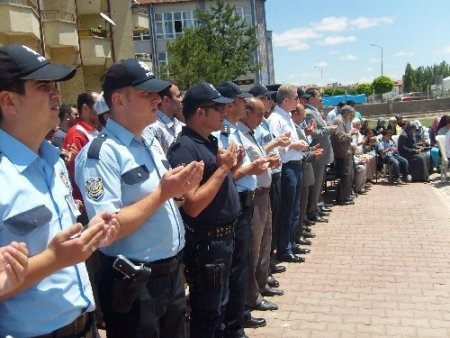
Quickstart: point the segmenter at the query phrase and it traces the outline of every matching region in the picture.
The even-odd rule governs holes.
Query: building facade
[[[214,1],[202,0],[139,0],[140,6],[147,9],[149,21],[149,31],[144,34],[134,35],[135,49],[140,55],[146,56],[152,60],[154,70],[159,73],[161,66],[167,64],[168,60],[167,48],[166,47],[167,43],[183,33],[183,30],[194,26],[196,21],[195,11],[197,8],[206,9],[214,5]],[[274,72],[272,46],[272,32],[267,30],[266,23],[265,0],[230,0],[229,2],[236,6],[236,13],[240,15],[244,20],[248,24],[256,27],[256,34],[258,42],[258,46],[255,57],[255,62],[260,63],[260,68],[258,72],[245,74],[234,80],[238,84],[245,87],[258,83],[269,84],[274,82]]]
[[[0,45],[11,43],[19,43],[24,44],[37,51],[55,63],[71,65],[78,67],[77,74],[73,80],[61,83],[60,87],[64,102],[74,103],[79,93],[86,89],[100,90],[102,76],[107,68],[114,62],[135,56],[133,36],[141,32],[148,32],[149,19],[145,9],[138,6],[131,0],[0,0]]]

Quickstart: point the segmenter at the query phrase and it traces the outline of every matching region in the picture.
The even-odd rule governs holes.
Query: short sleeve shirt
[[[216,158],[217,160],[218,144],[217,138],[211,135],[206,139],[188,127],[184,127],[177,141],[171,148],[167,156],[169,161],[173,167],[183,164],[188,164],[193,161],[204,161],[204,173],[200,184],[204,184],[214,173],[217,169]],[[238,192],[232,177],[231,173],[228,173],[218,192],[212,201],[197,217],[193,218],[189,216],[181,209],[181,213],[186,223],[195,225],[200,228],[212,228],[230,223],[240,215],[240,205]]]
[[[117,212],[122,208],[136,203],[154,191],[158,186],[163,175],[169,168],[169,164],[161,147],[152,133],[147,133],[141,137],[137,137],[124,127],[110,118],[102,131],[106,139],[102,145],[98,159],[88,157],[88,151],[92,141],[88,144],[76,158],[76,170],[75,175],[77,183],[82,193],[87,213],[89,217],[101,211]],[[112,256],[122,254],[129,258],[144,262],[150,262],[171,257],[177,254],[184,246],[184,228],[178,208],[174,201],[170,199],[163,204],[144,224],[131,234],[107,247],[100,250],[107,255]]]
[[[4,246],[14,241],[26,242],[30,258],[44,251],[53,237],[59,232],[73,225],[76,221],[77,209],[72,196],[72,190],[64,162],[60,159],[58,149],[46,141],[42,142],[38,155],[24,144],[0,128],[0,246]],[[57,271],[24,291],[4,301],[0,301],[0,336],[29,337],[47,334],[70,323],[84,312],[94,310],[94,302],[90,283],[84,262]]]

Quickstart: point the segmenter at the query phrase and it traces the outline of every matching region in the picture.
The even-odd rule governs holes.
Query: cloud
[[[354,36],[346,36],[348,37],[342,36],[330,36],[325,38],[320,42],[320,43],[324,45],[337,45],[349,42],[354,42],[356,41],[356,37]]]
[[[358,29],[364,29],[376,26],[392,24],[394,21],[392,18],[388,17],[371,18],[363,17],[358,17],[350,22],[350,25]]]
[[[329,63],[325,62],[322,61],[322,62],[317,63],[312,66],[314,67],[325,67],[329,66]]]
[[[309,45],[305,40],[321,38],[319,37],[323,36],[312,29],[308,28],[298,28],[289,30],[279,34],[273,33],[273,42],[276,47],[285,47],[291,51],[295,51],[309,49]]]
[[[375,69],[371,67],[367,67],[369,68],[366,68],[366,72],[373,72],[374,70]]]
[[[448,54],[450,54],[450,45],[448,46],[443,49],[443,53]]]
[[[357,57],[357,56],[349,54],[342,56],[339,58],[340,60],[351,61],[359,59]]]
[[[414,54],[414,52],[407,52],[401,51],[394,54],[394,55],[398,57],[411,56],[415,55]]]
[[[347,29],[349,20],[347,17],[342,17],[338,18],[333,16],[331,17],[327,17],[322,19],[320,22],[312,24],[313,29],[318,30],[316,31],[331,32],[341,32]]]
[[[340,54],[340,51],[336,50],[333,50],[327,53],[329,54],[327,55],[331,55],[331,56]]]

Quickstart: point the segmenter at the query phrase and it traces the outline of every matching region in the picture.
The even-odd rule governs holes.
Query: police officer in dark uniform
[[[191,311],[190,331],[191,337],[221,337],[223,333],[223,310],[228,299],[228,281],[234,245],[234,227],[240,212],[239,196],[231,172],[236,163],[237,144],[232,142],[227,150],[219,149],[217,139],[210,134],[222,128],[224,118],[223,105],[234,100],[223,97],[211,84],[204,82],[193,86],[188,90],[183,100],[183,114],[187,123],[166,156],[173,167],[194,161],[203,161],[205,166],[202,180],[198,189],[187,194],[181,212],[186,228],[186,244],[183,259],[186,269],[186,278],[190,288]]]

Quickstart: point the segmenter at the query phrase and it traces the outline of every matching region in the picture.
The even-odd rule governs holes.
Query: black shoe
[[[298,247],[294,247],[292,250],[293,253],[296,254],[300,255],[301,254],[306,254],[310,253],[310,249],[306,249]]]
[[[310,227],[306,226],[304,226],[303,229],[304,232],[311,233],[312,231]]]
[[[261,302],[259,304],[252,306],[248,306],[249,309],[254,310],[263,311],[267,311],[278,310],[278,308],[277,304],[271,302],[263,298]]]
[[[326,207],[324,206],[319,209],[323,212],[328,212],[328,213],[332,212],[332,208],[330,207]]]
[[[262,327],[266,326],[266,320],[263,318],[258,318],[250,316],[251,317],[248,317],[244,318],[243,327],[246,328],[255,328]]]
[[[286,254],[281,255],[276,258],[281,261],[295,263],[300,263],[305,261],[305,259],[301,257],[296,256],[296,255],[290,253],[286,253]]]
[[[271,288],[267,288],[261,291],[261,295],[267,297],[280,296],[284,295],[284,292],[282,290]]]
[[[316,222],[323,223],[327,223],[328,221],[328,219],[324,217],[318,216],[316,216],[314,220]]]
[[[319,210],[318,215],[322,217],[329,216],[329,213],[328,212],[320,211]]]
[[[316,237],[315,233],[305,231],[301,234],[301,238],[302,237],[306,239],[310,238],[314,238]]]
[[[286,267],[281,265],[271,265],[270,268],[270,270],[272,274],[281,273],[286,271]]]
[[[280,284],[279,283],[272,275],[269,275],[267,279],[267,285],[269,285],[269,287],[276,288],[278,288]]]
[[[342,201],[341,205],[352,205],[356,203],[352,200],[345,200],[343,201]]]
[[[316,222],[306,218],[304,221],[305,226],[312,226],[316,224]]]
[[[300,245],[311,245],[311,241],[310,241],[307,239],[301,236],[302,237],[297,238],[295,242]]]

